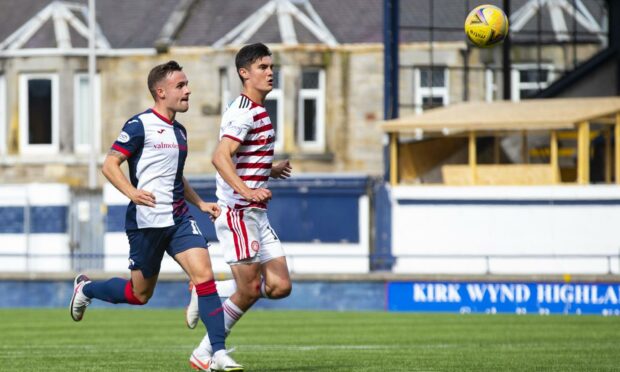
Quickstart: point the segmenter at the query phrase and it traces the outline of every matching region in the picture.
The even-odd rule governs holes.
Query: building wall
[[[284,145],[277,157],[291,159],[296,172],[358,172],[370,174],[382,174],[382,134],[377,123],[382,116],[382,49],[378,44],[368,48],[354,48],[344,47],[332,50],[323,47],[273,48],[275,65],[281,70],[284,114],[280,119],[284,128]],[[83,186],[87,180],[88,154],[76,154],[73,147],[74,74],[87,72],[87,60],[83,57],[32,57],[8,59],[4,66],[8,91],[7,154],[0,158],[0,182],[61,182]],[[97,157],[100,166],[107,151],[128,118],[152,106],[152,99],[148,91],[146,81],[150,68],[174,58],[182,65],[189,78],[192,92],[189,111],[178,115],[177,119],[188,128],[190,155],[186,164],[186,174],[200,175],[211,174],[215,171],[210,160],[218,140],[221,107],[228,103],[221,102],[220,70],[226,68],[230,84],[230,100],[234,99],[242,89],[234,65],[235,49],[214,50],[209,48],[176,48],[169,54],[149,56],[100,57],[97,66],[101,81],[101,150]],[[60,95],[59,100],[60,144],[58,153],[43,157],[24,155],[19,146],[19,75],[31,72],[46,72],[58,74]],[[318,67],[325,70],[325,150],[303,150],[297,140],[299,100],[302,70],[306,67]],[[99,184],[103,183],[102,175],[98,174]]]
[[[382,151],[384,135],[380,129],[383,112],[383,48],[381,44],[357,44],[329,48],[318,45],[302,45],[294,47],[273,46],[274,63],[281,70],[284,111],[280,122],[284,129],[283,147],[277,157],[291,159],[296,173],[361,173],[378,176],[383,173]],[[27,57],[6,59],[2,65],[7,87],[7,153],[0,156],[0,183],[59,182],[83,186],[87,183],[88,154],[76,154],[73,143],[74,74],[87,72],[87,59],[83,57]],[[230,99],[235,99],[241,88],[234,66],[235,49],[206,48],[173,48],[166,54],[98,58],[98,66],[101,82],[101,143],[97,159],[100,165],[109,147],[128,118],[152,106],[152,100],[146,85],[147,74],[154,65],[175,59],[182,65],[189,78],[192,92],[189,111],[176,118],[188,128],[190,155],[186,164],[186,173],[192,175],[209,175],[215,172],[211,162],[211,155],[218,141],[221,107],[228,103],[221,102],[220,69],[226,69],[230,85]],[[498,67],[501,55],[499,47],[492,50],[468,49],[463,42],[437,43],[431,51],[427,43],[405,44],[401,46],[400,63],[402,67],[400,81],[401,116],[414,113],[412,106],[417,88],[414,79],[414,69],[431,65],[448,67],[449,92],[447,102],[454,103],[466,100],[484,100],[487,88],[483,66]],[[59,120],[59,153],[43,156],[24,155],[19,147],[19,75],[34,72],[58,73],[60,93]],[[298,136],[299,91],[304,67],[319,67],[325,70],[325,148],[317,152],[300,148]],[[562,70],[574,55],[571,49],[553,46],[543,49],[543,54]],[[513,50],[514,62],[536,62],[537,54],[524,47]],[[579,59],[585,58],[597,49],[584,45],[578,52]],[[500,99],[501,79],[497,74],[495,82],[495,98]],[[461,70],[466,58],[472,69],[466,74]],[[98,171],[99,185],[105,181]]]

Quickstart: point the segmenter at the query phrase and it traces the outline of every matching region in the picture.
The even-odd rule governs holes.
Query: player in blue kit
[[[127,209],[125,226],[130,245],[129,264],[131,279],[112,278],[106,281],[92,281],[84,274],[76,276],[70,306],[71,317],[76,321],[81,320],[87,307],[94,298],[113,303],[146,304],[152,295],[156,285],[164,252],[173,257],[196,285],[199,298],[200,317],[207,328],[214,355],[200,367],[214,371],[243,371],[243,367],[234,361],[227,353],[225,346],[225,332],[222,305],[216,289],[206,238],[202,234],[196,222],[190,214],[186,200],[214,218],[221,213],[217,204],[204,202],[192,188],[182,174],[188,150],[186,129],[175,120],[176,113],[188,111],[190,90],[187,77],[177,62],[171,61],[152,68],[148,78],[148,86],[155,102],[153,107],[127,121],[104,162],[102,171],[106,178],[119,190],[131,200]],[[119,167],[125,160],[129,166],[129,181]]]

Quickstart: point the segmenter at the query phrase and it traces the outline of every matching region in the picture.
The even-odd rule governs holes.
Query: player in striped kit
[[[273,64],[270,50],[262,43],[244,46],[236,55],[236,68],[243,85],[242,93],[228,108],[223,116],[220,131],[220,141],[213,155],[212,161],[217,170],[216,176],[218,204],[223,211],[215,221],[216,233],[224,251],[225,259],[230,266],[234,280],[217,283],[218,292],[224,297],[230,296],[223,304],[226,333],[228,334],[233,326],[260,297],[277,299],[287,297],[292,289],[286,258],[279,239],[270,225],[267,215],[267,205],[272,196],[267,183],[269,178],[288,178],[293,170],[288,160],[273,164],[275,133],[263,103],[268,93],[272,90],[273,74]],[[212,351],[208,333],[191,355],[190,361],[195,368],[200,368],[201,363],[211,357]],[[188,326],[192,329],[197,322],[195,292],[186,313]]]
[[[70,313],[73,320],[81,321],[87,306],[95,299],[116,304],[125,303],[136,305],[145,305],[154,293],[164,252],[173,257],[196,284],[198,296],[199,315],[211,335],[213,355],[203,366],[214,371],[243,371],[243,367],[234,361],[225,350],[225,331],[221,300],[216,290],[207,241],[200,231],[196,222],[190,214],[186,200],[194,204],[202,211],[214,217],[219,216],[220,210],[216,203],[205,203],[189,184],[183,174],[183,170],[188,151],[186,130],[175,118],[177,112],[186,112],[189,108],[189,94],[188,79],[176,61],[170,61],[152,68],[148,78],[148,86],[155,102],[154,107],[129,119],[111,149],[103,164],[103,173],[114,186],[131,200],[127,209],[125,226],[130,246],[129,256],[131,279],[116,278],[100,281],[91,281],[86,275],[80,274],[74,279],[74,290],[70,304]],[[126,160],[129,166],[129,180],[123,173],[120,166]]]

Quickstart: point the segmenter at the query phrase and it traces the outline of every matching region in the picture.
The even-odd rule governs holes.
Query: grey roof
[[[179,0],[97,0],[97,20],[112,48],[152,48]],[[450,30],[437,30],[432,34],[435,41],[464,41],[464,34],[462,30],[464,17],[471,8],[482,3],[489,3],[501,6],[502,0],[400,0],[401,41],[429,41],[430,33],[426,30],[407,28],[433,25],[448,28]],[[222,37],[267,2],[269,0],[196,0],[188,16],[176,35],[173,46],[209,46]],[[311,0],[311,4],[339,43],[381,43],[383,39],[383,0]],[[0,42],[12,33],[53,0],[1,0],[0,5]],[[540,21],[535,15],[524,27],[523,32],[512,35],[513,41],[518,42],[538,41],[539,35],[534,32],[540,22],[544,30],[552,30],[548,12],[543,10]],[[272,16],[248,42],[260,41],[268,43],[281,43],[277,18]],[[48,21],[23,47],[28,48],[55,47],[53,23]],[[299,43],[317,43],[318,39],[295,20],[295,29]],[[582,0],[596,19],[603,19],[604,0]],[[596,37],[577,25],[580,41],[596,41]],[[86,40],[75,32],[71,32],[72,46],[78,47],[86,46]],[[528,0],[512,0],[513,13]],[[568,29],[571,34],[575,23],[566,16]],[[554,37],[542,35],[541,41],[551,41]],[[66,0],[86,5],[88,0]]]
[[[382,0],[311,0],[312,5],[323,21],[339,43],[354,43],[379,42],[383,40],[382,31]],[[176,45],[211,45],[269,1],[267,0],[198,0],[183,28],[177,36]],[[281,41],[276,17],[271,17],[248,42],[259,41],[270,43],[276,43]],[[300,24],[295,21],[295,29],[300,43],[316,43],[317,39]]]

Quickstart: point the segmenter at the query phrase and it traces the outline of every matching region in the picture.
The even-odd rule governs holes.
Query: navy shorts
[[[177,225],[160,228],[146,228],[130,230],[126,231],[129,241],[130,248],[129,265],[130,270],[140,270],[145,278],[148,278],[158,274],[160,270],[164,252],[166,252],[173,257],[177,254],[191,248],[207,248],[208,244],[207,240],[201,233],[195,220],[191,219],[187,219]]]

